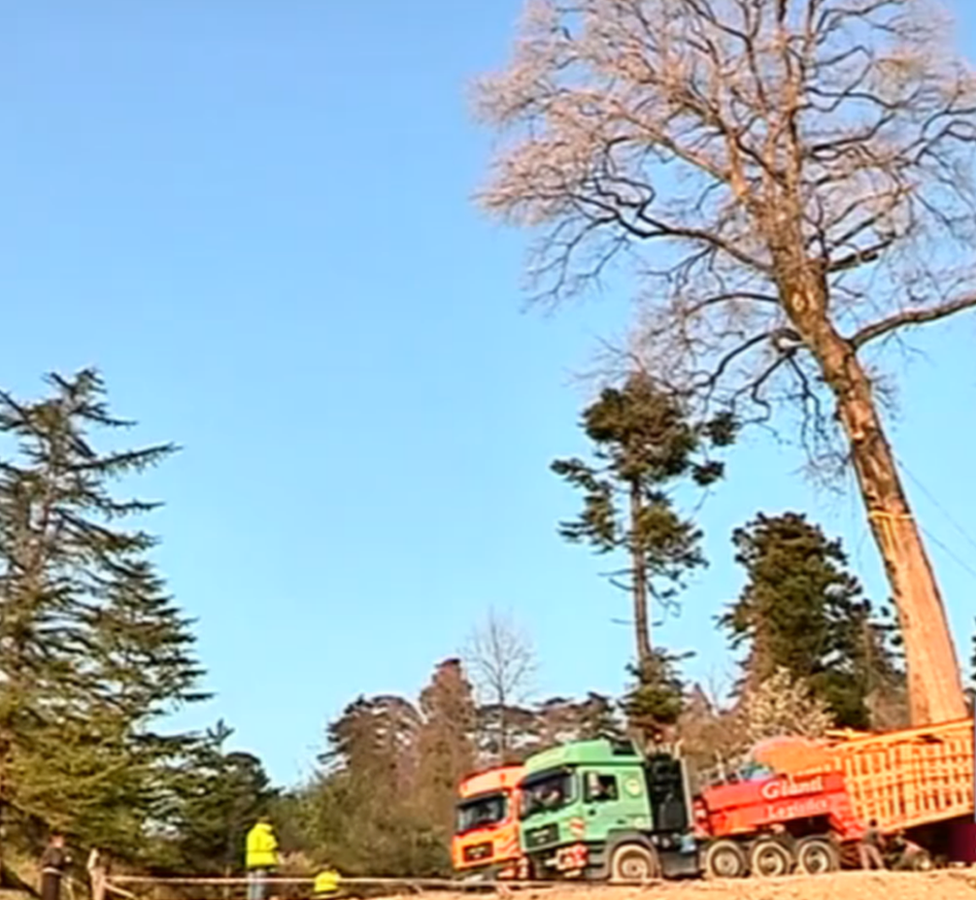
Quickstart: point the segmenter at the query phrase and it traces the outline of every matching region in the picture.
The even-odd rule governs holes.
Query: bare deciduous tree
[[[922,724],[966,715],[958,665],[940,594],[896,467],[879,406],[879,354],[911,329],[976,307],[971,249],[976,227],[970,155],[976,139],[976,101],[971,73],[949,50],[939,14],[922,0],[539,0],[530,4],[512,64],[480,85],[479,108],[488,121],[507,134],[481,202],[493,213],[542,233],[534,270],[544,295],[556,300],[585,287],[618,260],[636,263],[644,297],[632,348],[653,378],[706,408],[725,406],[742,421],[769,420],[778,411],[800,413],[798,429],[815,460],[837,451],[853,465],[900,616],[908,664],[913,721]]]
[[[475,628],[468,638],[463,655],[465,666],[474,683],[480,706],[491,709],[496,733],[495,747],[500,761],[505,761],[511,749],[511,708],[525,701],[531,689],[536,666],[535,650],[530,638],[509,615],[502,615],[491,609],[483,622]]]

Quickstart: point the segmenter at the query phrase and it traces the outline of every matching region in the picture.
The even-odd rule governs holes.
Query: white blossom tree
[[[772,675],[744,694],[739,711],[742,734],[748,747],[767,739],[785,736],[813,739],[823,738],[833,722],[825,701],[815,696],[807,683],[802,679],[796,678],[784,667],[779,667]]]
[[[852,463],[899,614],[907,659],[913,722],[926,724],[966,715],[959,668],[940,593],[898,472],[879,403],[884,350],[898,346],[910,328],[952,317],[976,306],[972,247],[976,223],[971,163],[976,131],[975,83],[968,69],[950,52],[938,10],[921,0],[536,0],[530,4],[510,66],[480,83],[479,110],[504,135],[482,203],[492,214],[535,230],[541,236],[532,268],[542,295],[556,301],[585,288],[616,263],[632,263],[639,277],[643,308],[629,352],[659,384],[702,408],[729,408],[740,421],[790,422],[818,463]]]

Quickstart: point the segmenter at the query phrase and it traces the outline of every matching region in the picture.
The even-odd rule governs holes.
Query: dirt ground
[[[501,900],[657,900],[796,900],[976,900],[976,868],[928,873],[847,872],[826,876],[808,877],[798,876],[771,880],[748,879],[729,881],[696,881],[656,883],[642,888],[585,887],[581,886],[518,890],[504,896]],[[437,900],[470,900],[487,895],[473,894],[444,894],[437,892]],[[416,894],[409,900],[417,900]]]

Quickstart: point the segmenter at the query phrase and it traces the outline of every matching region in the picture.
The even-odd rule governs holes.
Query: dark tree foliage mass
[[[160,718],[175,708],[203,697],[191,626],[168,594],[150,554],[157,541],[141,524],[158,504],[117,494],[115,486],[166,460],[177,449],[171,444],[118,450],[116,436],[133,425],[111,414],[98,373],[87,369],[72,376],[49,375],[45,397],[28,401],[0,391],[0,655],[0,808],[10,840],[54,826],[86,842],[110,846],[120,855],[138,856],[148,823],[160,816],[180,763],[193,748],[191,736],[159,731]]]
[[[258,758],[250,753],[227,750],[226,746],[233,732],[221,719],[213,729],[208,731],[190,758],[174,793],[175,806],[170,818],[176,838],[158,846],[154,861],[173,871],[207,874],[230,874],[243,871],[246,833],[259,817],[271,811],[278,796]]]
[[[889,638],[893,625],[876,615],[871,602],[864,597],[860,582],[847,569],[848,560],[839,541],[828,539],[819,527],[808,522],[803,515],[790,512],[776,516],[761,515],[733,533],[736,561],[746,569],[747,581],[738,600],[718,619],[730,634],[733,648],[746,648],[743,676],[746,686],[761,683],[781,667],[803,680],[826,701],[838,725],[864,729],[872,724],[871,701],[881,695],[890,695],[902,686],[903,677]]]

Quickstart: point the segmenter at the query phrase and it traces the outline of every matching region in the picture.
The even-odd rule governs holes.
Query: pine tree
[[[170,818],[176,836],[170,865],[177,871],[194,871],[203,874],[231,874],[243,868],[246,832],[260,816],[267,813],[279,794],[272,786],[260,760],[250,753],[226,750],[226,744],[234,732],[221,719],[188,756],[187,764],[175,796],[176,806]]]
[[[10,452],[0,460],[0,725],[0,813],[14,812],[17,821],[39,820],[71,830],[80,837],[115,847],[117,853],[133,849],[165,778],[167,762],[186,745],[187,738],[153,733],[153,722],[174,707],[201,697],[196,685],[202,673],[194,657],[191,627],[168,598],[149,556],[156,540],[137,525],[122,527],[126,519],[140,519],[157,507],[155,503],[116,497],[112,484],[161,463],[177,449],[170,443],[132,450],[99,451],[91,439],[94,432],[112,432],[132,426],[108,412],[103,381],[94,371],[85,370],[69,378],[53,374],[48,377],[49,395],[26,403],[0,391],[0,432]]]
[[[746,647],[744,684],[753,687],[771,678],[781,668],[810,686],[816,695],[824,700],[838,725],[860,728],[870,726],[869,702],[874,694],[892,692],[902,680],[889,642],[889,626],[877,618],[857,579],[847,570],[847,559],[839,540],[829,540],[818,527],[809,523],[803,515],[792,512],[777,516],[760,515],[733,534],[737,562],[747,570],[747,582],[738,600],[718,620],[730,634],[733,648]]]
[[[624,697],[621,705],[633,730],[641,737],[653,743],[666,743],[674,725],[678,722],[684,706],[685,686],[679,672],[679,665],[689,654],[677,655],[660,648],[653,648],[651,656],[642,669],[635,666],[629,667],[634,682]]]
[[[418,763],[416,795],[420,804],[420,812],[439,833],[442,845],[446,851],[453,829],[457,786],[461,779],[475,768],[475,751],[476,709],[471,688],[460,661],[452,658],[439,664],[429,685],[420,693],[419,706],[423,721],[417,735]],[[450,859],[446,852],[442,865],[445,871],[450,870]]]
[[[673,657],[652,647],[649,611],[651,599],[664,609],[674,607],[687,574],[707,564],[701,548],[701,531],[678,513],[666,488],[685,477],[702,487],[723,477],[723,464],[707,457],[708,448],[727,446],[735,439],[734,422],[724,415],[698,425],[688,421],[675,397],[660,392],[646,375],[634,372],[621,387],[606,388],[584,412],[582,428],[593,445],[593,463],[576,458],[556,460],[550,468],[583,495],[583,510],[575,520],[560,523],[559,534],[569,542],[587,544],[602,554],[623,553],[628,566],[611,580],[631,593],[636,647],[636,692],[628,707],[646,723],[649,719],[673,722],[680,708],[680,695],[673,669]]]
[[[314,845],[344,871],[356,874],[424,875],[440,873],[443,860],[443,843],[430,822],[418,816],[414,801],[418,764],[418,735],[423,721],[416,707],[404,698],[393,695],[357,698],[328,728],[328,750],[320,757],[323,767],[308,790],[308,829]]]

